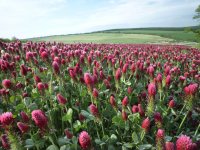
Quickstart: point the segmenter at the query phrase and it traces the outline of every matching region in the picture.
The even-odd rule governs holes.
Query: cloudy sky
[[[100,30],[116,28],[150,27],[176,27],[196,25],[196,21],[191,18],[195,15],[195,10],[200,3],[200,0],[0,0],[0,37],[6,38],[10,38],[14,36],[18,38],[26,38],[50,35],[81,33]]]

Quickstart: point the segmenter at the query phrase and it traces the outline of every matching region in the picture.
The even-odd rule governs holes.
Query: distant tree
[[[193,17],[193,19],[197,20],[199,22],[198,27],[199,28],[193,29],[190,30],[195,33],[197,37],[198,42],[199,40],[199,46],[200,44],[200,5],[196,8],[195,13],[196,13]]]
[[[19,39],[18,38],[17,39],[14,35],[11,39],[11,41],[15,41]]]
[[[10,39],[4,38],[0,38],[0,42],[10,42]]]
[[[196,19],[200,21],[200,5],[196,8],[195,13],[196,13],[194,17],[193,15],[193,19]]]

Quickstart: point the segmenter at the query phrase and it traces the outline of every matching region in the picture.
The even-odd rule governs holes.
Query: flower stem
[[[31,138],[34,143],[36,142],[34,137],[33,136],[31,132],[30,134]],[[38,144],[35,144],[36,149],[39,150],[39,148]]]
[[[181,110],[179,114],[175,119],[175,121],[181,116],[179,115],[183,113],[182,112],[186,106],[186,103],[185,103]]]
[[[199,129],[200,127],[200,122],[195,132],[194,137],[196,137]]]
[[[131,79],[132,75],[133,74],[131,74],[128,79],[128,81]]]
[[[145,135],[145,131],[143,130],[140,137],[141,137],[141,141],[143,141]]]
[[[96,122],[95,121],[95,126],[97,133],[98,139],[100,139],[100,136],[98,131]]]
[[[103,133],[103,138],[105,134],[104,130],[103,123],[104,122],[101,122],[102,131]]]
[[[182,126],[185,121],[187,116],[189,112],[190,111],[188,111],[182,120],[182,121],[178,129],[178,132],[176,133],[179,133]]]
[[[61,134],[64,130],[64,122],[62,118],[64,115],[62,107],[61,108],[61,115],[62,125]]]
[[[186,105],[186,103],[185,103],[180,112],[180,115],[184,109]]]
[[[160,97],[160,101],[162,101],[162,93],[160,91],[159,95]]]

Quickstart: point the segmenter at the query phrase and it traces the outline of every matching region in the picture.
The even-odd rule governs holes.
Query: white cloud
[[[105,5],[102,6],[97,9],[93,9],[94,5],[98,6],[94,0],[80,0],[76,1],[70,0],[0,0],[0,16],[1,20],[0,27],[1,31],[0,33],[0,37],[9,37],[15,36],[20,38],[24,38],[40,36],[59,34],[64,34],[86,32],[111,28],[134,27],[167,26],[184,26],[195,25],[195,21],[192,18],[195,9],[199,4],[198,0],[146,0],[104,0]],[[77,3],[83,4],[78,6]]]
[[[46,34],[47,35],[49,34],[47,33],[42,33],[41,29],[45,27],[45,28],[49,28],[47,27],[52,25],[50,25],[52,19],[51,15],[53,15],[58,10],[63,8],[63,5],[67,4],[66,3],[66,1],[62,0],[0,0],[0,15],[1,21],[0,28],[1,30],[0,37],[9,37],[16,36],[21,38],[26,37],[37,36]]]
[[[88,26],[96,28],[101,27],[115,25],[119,27],[127,26],[131,27],[135,27],[164,26],[162,27],[171,26],[185,26],[194,25],[194,21],[192,21],[192,17],[193,13],[190,11],[193,10],[197,7],[198,3],[197,1],[193,1],[192,3],[187,1],[175,4],[173,3],[171,4],[166,1],[156,0],[146,0],[142,1],[140,0],[136,0],[132,1],[128,0],[122,3],[114,5],[110,8],[110,7],[99,9],[96,13],[92,14],[88,20],[86,20],[85,27],[89,27]],[[188,16],[189,13],[189,18]]]

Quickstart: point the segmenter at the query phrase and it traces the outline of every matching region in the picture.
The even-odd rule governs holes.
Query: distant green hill
[[[56,35],[26,39],[26,40],[39,41],[48,41],[52,42],[53,41],[69,43],[79,43],[77,42],[86,43],[137,43],[182,43],[186,43],[190,42],[194,44],[193,42],[197,42],[197,38],[193,32],[187,32],[185,31],[186,27],[169,27],[163,28],[157,27],[155,28],[132,28],[118,29],[114,29],[99,31],[88,33],[79,34],[61,35]],[[195,27],[190,27],[193,28],[200,28],[197,26],[193,26]]]
[[[167,38],[161,37],[156,35],[138,34],[133,34],[115,33],[90,33],[88,34],[83,34],[69,35],[53,36],[37,38],[29,39],[30,40],[38,42],[41,41],[48,41],[52,42],[54,41],[68,43],[108,43],[121,43],[119,44],[128,43],[142,43],[160,43],[171,42],[174,40]]]
[[[141,28],[125,28],[115,29],[111,29],[100,31],[96,31],[99,32],[103,32],[106,31],[104,32],[111,31],[116,31],[131,30],[153,30],[168,31],[183,31],[188,28],[195,29],[199,29],[200,27],[200,26],[191,26],[189,27],[155,27]]]
[[[185,27],[167,27],[163,28],[159,27],[154,27],[156,28],[135,28],[119,29],[115,29],[100,31],[97,33],[116,33],[133,34],[141,34],[156,35],[167,38],[173,39],[177,41],[177,42],[188,41],[193,42],[197,42],[197,40],[195,34],[192,32],[187,32]],[[195,29],[200,28],[199,26],[193,26],[192,29]]]

